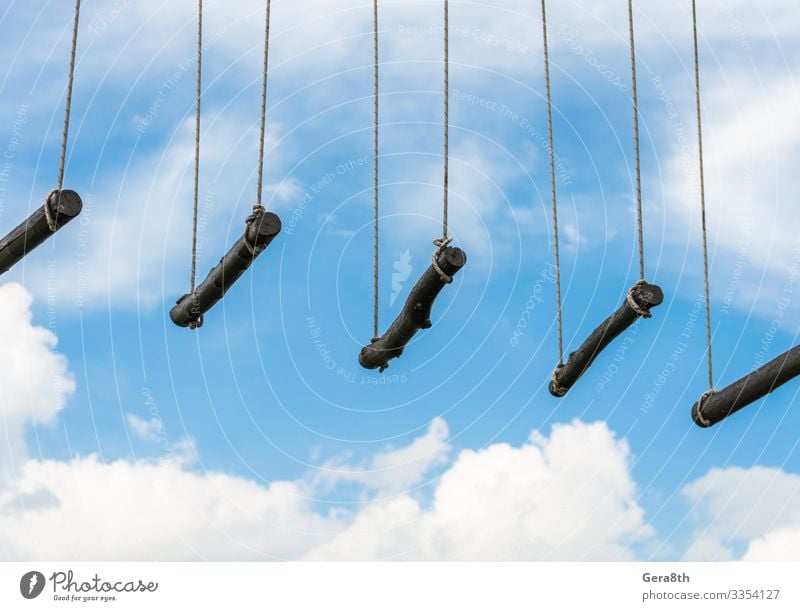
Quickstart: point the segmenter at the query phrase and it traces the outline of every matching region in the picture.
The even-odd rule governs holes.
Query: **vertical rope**
[[[264,49],[261,104],[261,118],[258,173],[257,196],[256,208],[263,208],[263,184],[266,134],[267,102],[268,71],[269,59],[270,25],[271,0],[266,0],[266,10],[264,36]]]
[[[706,330],[709,392],[713,390],[713,363],[711,325],[711,310],[709,272],[708,241],[707,232],[705,190],[703,141],[702,128],[701,94],[699,56],[699,49],[696,0],[692,0],[693,39],[694,43],[694,59],[698,140],[701,213],[703,247],[706,312]]]
[[[79,27],[81,0],[76,0],[69,68],[66,98],[65,118],[63,128],[58,179],[58,189],[59,193],[63,189],[66,161],[71,112],[76,59],[76,55]]]
[[[561,280],[559,238],[556,183],[553,118],[552,117],[552,105],[549,52],[546,0],[541,1],[542,18],[545,80],[550,163],[550,170],[552,205],[554,241],[554,250],[556,274],[557,318],[558,334],[559,366],[563,365],[564,360]]]
[[[443,186],[444,190],[443,211],[443,241],[448,242],[449,227],[448,229],[449,188],[449,89],[449,0],[444,0],[444,154],[444,181]]]
[[[642,194],[640,148],[639,117],[635,41],[633,6],[633,0],[628,0],[629,31],[632,80],[632,97],[634,126],[635,160],[636,200],[637,226],[637,233],[639,253],[640,281],[645,279],[644,245],[643,230]]]
[[[379,23],[378,0],[374,0],[373,20],[374,28],[374,242],[373,246],[374,264],[373,278],[374,282],[373,333],[373,342],[379,337]]]
[[[200,143],[201,125],[202,66],[203,38],[203,0],[198,0],[198,23],[197,56],[196,95],[195,140],[194,194],[192,242],[191,273],[191,279],[190,284],[192,294],[195,290],[196,284],[197,239],[199,196]]]

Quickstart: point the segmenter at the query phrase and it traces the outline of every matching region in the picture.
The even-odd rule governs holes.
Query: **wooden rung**
[[[0,240],[0,275],[7,271],[45,241],[57,231],[79,215],[82,209],[82,201],[77,192],[69,190],[54,190],[48,196],[43,206],[36,210],[31,216]],[[48,209],[55,229],[52,230],[48,221]]]
[[[600,353],[616,338],[627,329],[640,317],[648,316],[651,309],[663,303],[664,295],[660,287],[644,282],[635,284],[622,306],[600,325],[575,352],[570,354],[567,363],[559,366],[553,374],[549,387],[550,393],[557,397],[564,397],[572,387],[591,365]],[[631,304],[631,299],[637,307]]]
[[[204,315],[216,304],[252,264],[256,257],[264,251],[281,231],[282,225],[278,216],[274,213],[261,211],[250,215],[243,235],[220,261],[218,265],[211,270],[206,278],[196,289],[193,294],[183,295],[169,313],[171,320],[180,327],[199,328],[202,324]]]
[[[714,391],[705,395],[701,400],[694,404],[692,411],[692,418],[697,425],[703,428],[710,427],[769,394],[776,389],[800,374],[800,346],[797,346],[720,391]]]
[[[401,356],[407,344],[419,330],[430,328],[432,324],[430,318],[434,301],[447,283],[432,264],[424,273],[410,294],[400,314],[383,336],[362,349],[359,356],[359,362],[365,369],[378,369],[382,372],[387,368],[390,360]],[[437,263],[444,274],[451,278],[464,267],[467,261],[467,256],[462,249],[448,247],[438,255]]]

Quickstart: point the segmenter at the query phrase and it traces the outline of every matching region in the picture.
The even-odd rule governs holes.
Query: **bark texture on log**
[[[241,277],[254,261],[271,243],[281,230],[282,226],[279,216],[270,212],[256,212],[248,218],[244,234],[221,260],[219,264],[211,270],[206,278],[195,290],[193,294],[187,294],[180,298],[170,312],[170,318],[177,326],[195,328],[202,326],[204,315],[219,302],[234,283]]]
[[[407,344],[419,330],[430,328],[432,324],[430,318],[434,301],[446,284],[432,264],[425,272],[411,292],[400,314],[383,336],[362,349],[359,356],[359,362],[365,369],[379,369],[382,373],[388,366],[390,360],[401,356]],[[466,254],[461,249],[448,247],[440,253],[437,262],[442,271],[451,278],[464,267],[467,261]]]
[[[800,375],[800,346],[797,346],[720,391],[715,391],[705,396],[692,407],[692,418],[697,425],[703,428],[710,427],[767,395],[790,380]]]
[[[79,215],[82,209],[82,201],[80,197],[75,191],[67,190],[50,192],[43,206],[35,211],[31,216],[0,240],[0,275],[7,271],[55,233],[48,224],[46,206],[49,210],[57,231]]]
[[[651,309],[663,303],[664,297],[662,289],[657,286],[644,282],[636,284],[630,291],[630,299],[635,303],[636,308],[626,299],[622,306],[607,319],[597,328],[592,333],[576,351],[570,354],[567,362],[557,368],[553,374],[549,387],[550,393],[557,397],[564,397],[578,380],[592,364],[599,354],[616,338],[633,324],[642,315],[648,316]]]

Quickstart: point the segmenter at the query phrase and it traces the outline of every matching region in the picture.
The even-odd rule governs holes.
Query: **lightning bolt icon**
[[[38,582],[38,576],[35,574],[33,574],[30,579],[29,588],[29,594],[33,592],[34,589]]]

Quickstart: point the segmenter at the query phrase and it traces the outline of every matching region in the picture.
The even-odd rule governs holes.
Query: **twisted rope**
[[[263,209],[263,185],[265,150],[267,107],[268,79],[270,27],[271,0],[266,0],[266,10],[264,34],[264,50],[261,101],[261,116],[258,171],[257,200],[254,210]]]
[[[706,306],[706,332],[707,354],[708,382],[709,392],[713,391],[713,365],[711,319],[708,243],[706,215],[703,141],[702,128],[701,93],[699,62],[699,50],[696,0],[692,0],[692,15],[694,50],[694,61],[696,96],[696,106],[698,139],[701,216],[703,247],[705,296]]]
[[[545,80],[550,162],[550,171],[554,241],[554,251],[556,275],[557,320],[559,360],[559,366],[563,364],[564,359],[563,336],[563,328],[560,257],[558,219],[555,163],[554,142],[554,133],[552,113],[552,102],[548,34],[547,23],[546,0],[541,1],[542,18]],[[554,372],[554,381],[558,381]]]
[[[637,233],[639,252],[640,279],[644,281],[645,273],[643,227],[642,194],[639,125],[639,112],[635,44],[635,35],[633,9],[633,0],[628,0],[629,31],[632,80],[632,96],[634,127],[635,157],[636,197]]]
[[[79,27],[81,0],[76,0],[74,16],[73,30],[66,97],[65,115],[63,128],[58,179],[58,189],[59,193],[63,189],[66,161],[69,129],[70,125],[73,90],[76,60],[76,55]]]
[[[374,232],[373,255],[374,259],[373,276],[374,297],[373,302],[373,342],[379,337],[379,21],[378,0],[374,0],[373,7],[374,42],[374,200],[373,204],[374,210]]]
[[[198,0],[198,22],[197,55],[196,94],[195,139],[194,182],[193,209],[192,244],[190,283],[190,292],[194,294],[196,287],[197,240],[198,222],[199,194],[200,150],[201,124],[202,73],[203,39],[203,0]]]
[[[442,236],[444,240],[448,239],[449,230],[448,225],[449,221],[448,217],[449,213],[449,101],[449,67],[449,0],[444,0],[444,150],[443,154],[444,160],[444,179],[443,186],[444,190],[443,209],[443,232]]]

